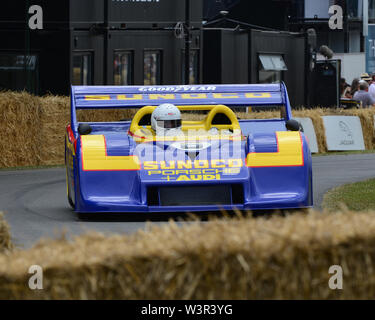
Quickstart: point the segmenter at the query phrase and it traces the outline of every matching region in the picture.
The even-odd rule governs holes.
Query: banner
[[[317,153],[319,152],[316,134],[315,131],[312,120],[309,118],[295,118],[296,120],[300,122],[304,130],[304,134],[305,134],[308,140],[311,153]]]
[[[342,151],[361,150],[365,150],[365,146],[364,141],[361,123],[359,117],[353,116],[322,116],[325,129],[326,139],[328,151]]]

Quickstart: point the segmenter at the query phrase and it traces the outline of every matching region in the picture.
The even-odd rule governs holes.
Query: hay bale
[[[1,131],[0,148],[2,151],[2,155],[0,158],[0,167],[9,167],[35,165],[39,165],[42,163],[39,150],[40,146],[36,141],[40,142],[40,132],[39,121],[41,110],[38,98],[25,92],[17,93],[6,91],[0,93],[0,123]]]
[[[13,247],[11,240],[10,229],[4,218],[4,216],[2,212],[0,212],[0,253],[5,253],[10,251]]]
[[[118,109],[109,109],[107,110],[78,110],[77,117],[78,121],[83,122],[116,122],[124,120],[131,120],[137,111],[133,109],[124,110]]]
[[[42,143],[40,146],[40,155],[43,165],[58,165],[64,163],[65,137],[66,127],[70,122],[70,99],[67,97],[62,97],[49,95],[44,97],[39,98],[41,107],[40,124],[40,135],[42,138]]]
[[[64,240],[43,242],[28,251],[19,251],[7,256],[0,256],[0,299],[366,299],[375,297],[375,213],[352,213],[348,212],[331,214],[320,213],[300,214],[284,218],[276,217],[269,219],[225,219],[204,224],[198,222],[178,227],[173,223],[159,227],[153,227],[147,232],[142,231],[130,236],[119,235],[108,237],[98,234],[94,234],[78,237],[71,242]],[[44,290],[38,292],[29,290],[26,285],[29,276],[27,271],[31,265],[40,265],[44,271]],[[328,288],[329,269],[333,264],[342,266],[344,273],[344,290],[335,291]]]

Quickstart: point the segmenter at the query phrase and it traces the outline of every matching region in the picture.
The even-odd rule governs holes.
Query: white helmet
[[[151,119],[151,125],[152,129],[157,133],[155,134],[160,134],[172,129],[180,129],[182,124],[181,117],[181,113],[179,109],[175,105],[171,104],[162,104],[156,108],[152,114]]]

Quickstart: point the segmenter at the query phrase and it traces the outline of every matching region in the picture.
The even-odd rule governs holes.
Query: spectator
[[[369,84],[371,83],[372,79],[369,75],[368,73],[362,73],[361,76],[361,80],[365,81]]]
[[[374,77],[375,79],[375,75],[373,72],[372,77],[372,83],[371,83],[369,88],[369,92],[373,99],[375,99],[375,82]]]
[[[358,91],[359,87],[359,80],[360,79],[357,78],[353,79],[351,86],[351,91],[350,93],[352,97],[353,97],[356,92]]]
[[[349,84],[347,84],[345,78],[341,78],[340,83],[340,92],[341,98],[346,99],[350,99],[353,97],[350,94],[351,88]]]
[[[345,78],[341,78],[340,81],[340,94],[343,98],[344,94],[344,93],[348,85],[346,82],[346,79]]]
[[[346,84],[348,85],[346,86],[344,91],[341,97],[341,98],[346,99],[351,99],[354,97],[351,94],[351,89],[350,85]]]
[[[369,93],[368,90],[369,86],[367,82],[363,80],[362,79],[359,83],[359,91],[356,92],[353,97],[354,100],[359,101],[361,102],[362,108],[366,108],[371,107],[375,105],[375,101]]]

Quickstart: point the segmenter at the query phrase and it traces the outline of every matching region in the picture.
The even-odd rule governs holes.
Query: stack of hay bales
[[[71,242],[63,240],[41,243],[29,251],[20,251],[7,256],[0,256],[0,299],[367,299],[375,297],[375,213],[355,213],[345,212],[333,214],[314,213],[267,219],[242,218],[213,221],[203,224],[198,222],[179,227],[172,223],[159,227],[153,227],[147,232],[141,231],[133,235],[106,237],[94,234],[79,237]],[[28,270],[31,265],[40,265],[43,269],[43,290],[33,291],[27,287],[29,277]],[[341,266],[343,273],[343,290],[334,290],[329,286],[330,268],[335,265]]]
[[[64,163],[64,153],[65,148],[64,139],[66,130],[66,126],[70,123],[70,100],[68,97],[50,96],[39,98],[39,102],[42,111],[39,119],[40,131],[40,135],[43,141],[40,147],[40,156],[43,165],[58,165]]]
[[[26,93],[2,92],[0,95],[0,126],[1,130],[0,149],[2,152],[0,159],[0,167],[30,166],[43,164],[40,154],[40,147],[42,143],[42,138],[40,132],[40,116],[42,111],[39,102],[39,98],[30,95]]]

